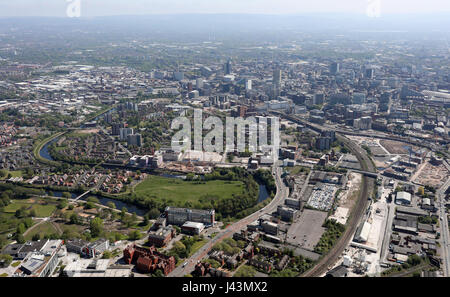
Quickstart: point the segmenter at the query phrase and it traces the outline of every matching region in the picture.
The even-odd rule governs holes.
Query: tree
[[[70,199],[71,198],[71,194],[68,192],[63,192],[62,195],[63,199],[64,198]]]
[[[37,233],[33,235],[32,240],[32,241],[36,241],[40,240],[40,235],[41,234]]]
[[[13,257],[9,255],[5,254],[6,255],[0,255],[0,261],[1,259],[0,263],[1,261],[5,261],[3,263],[3,267],[8,267],[12,261],[13,259]]]
[[[181,233],[181,228],[177,226],[173,226],[175,230],[177,235]]]
[[[76,213],[72,213],[70,216],[70,223],[73,224],[80,224],[80,220],[78,215]]]
[[[93,196],[91,196],[85,201],[90,202],[94,204],[98,204],[100,203],[99,199]]]
[[[133,241],[141,239],[142,235],[141,234],[138,230],[134,230],[130,232],[129,231],[128,238],[128,239]]]
[[[63,209],[67,207],[68,203],[66,200],[60,200],[57,206],[58,209]]]
[[[134,211],[131,217],[131,224],[135,224],[136,223],[138,219],[137,220],[137,215]]]
[[[154,208],[152,208],[148,213],[148,217],[151,219],[157,219],[160,215],[160,213],[158,209]]]
[[[116,206],[114,202],[110,201],[107,203],[107,206],[112,209],[116,209]]]
[[[85,205],[85,209],[91,209],[95,208],[95,204],[92,202],[87,202]]]
[[[163,272],[159,269],[155,271],[152,275],[154,277],[164,277],[164,276]]]
[[[17,242],[17,243],[21,244],[25,243],[25,240],[23,235],[18,233],[17,233],[15,237],[15,239]]]
[[[29,216],[32,217],[36,217],[37,215],[35,209],[31,209],[29,212]]]
[[[121,212],[121,218],[123,219],[125,216],[127,212],[127,209],[124,207],[122,207]]]
[[[175,253],[181,258],[186,258],[188,256],[187,253],[186,246],[180,241],[178,241],[174,243],[172,248],[171,251]]]
[[[30,228],[33,224],[33,222],[32,218],[28,217],[29,218],[25,218],[23,221],[24,224],[26,229]]]
[[[418,188],[418,193],[420,196],[424,196],[425,194],[424,186],[423,188],[422,186]]]
[[[103,231],[103,220],[97,217],[93,219],[92,219],[90,223],[90,229],[92,237],[98,237]]]
[[[26,216],[26,209],[25,207],[21,207],[21,208],[16,210],[15,215],[15,217],[20,218],[22,218]]]
[[[415,254],[408,256],[407,262],[409,265],[414,266],[418,265],[422,262],[422,258],[416,254]]]
[[[26,230],[25,224],[24,223],[20,223],[17,227],[16,230],[17,234],[23,234]]]
[[[102,256],[102,259],[108,259],[112,258],[112,253],[109,251],[105,251]]]

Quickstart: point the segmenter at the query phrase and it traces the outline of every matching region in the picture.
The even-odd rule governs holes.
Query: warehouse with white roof
[[[396,195],[396,204],[403,205],[411,205],[411,194],[407,192],[398,192]]]

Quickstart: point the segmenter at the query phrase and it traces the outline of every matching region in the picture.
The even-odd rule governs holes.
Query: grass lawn
[[[237,277],[253,277],[255,276],[257,271],[256,270],[254,267],[247,265],[241,265],[238,270],[235,272],[234,276]]]
[[[84,229],[84,227],[79,225],[65,224],[58,223],[59,227],[63,230],[63,232],[67,230],[69,232],[79,233],[83,233]]]
[[[18,261],[13,263],[10,265],[13,267],[18,267],[21,263],[21,261]]]
[[[2,178],[0,178],[0,180],[4,180],[8,179],[8,174],[11,174],[11,177],[15,178],[16,177],[21,177],[23,176],[23,172],[19,170],[20,171],[10,171],[6,170],[6,175]]]
[[[32,209],[34,209],[36,212],[37,217],[49,217],[53,213],[56,208],[56,204],[41,205],[43,204],[33,203],[28,202],[25,200],[12,200],[12,203],[5,207],[4,210],[5,213],[14,213],[19,209],[23,207],[25,207],[28,211]]]
[[[0,277],[6,277],[9,275],[6,273],[2,273],[4,274],[0,274]]]
[[[189,257],[190,257],[197,252],[200,248],[204,246],[208,241],[207,239],[203,239],[203,240],[196,242],[192,245],[190,253],[189,252]]]
[[[215,195],[222,198],[227,198],[232,197],[232,194],[241,194],[244,190],[244,183],[239,181],[224,181],[218,180],[212,181],[208,181],[204,183],[198,184],[194,181],[184,181],[182,180],[157,176],[151,176],[136,186],[135,193],[139,196],[144,196],[160,198],[182,202],[190,201],[195,203],[201,197],[207,194],[211,195]]]
[[[12,171],[8,172],[11,173],[12,177],[21,177],[23,174],[23,172],[19,170],[20,171]]]
[[[31,240],[32,238],[35,234],[39,234],[41,237],[42,238],[46,235],[50,235],[56,233],[58,233],[56,229],[54,227],[50,222],[45,222],[41,224],[32,229],[25,237],[25,240]]]
[[[290,174],[292,175],[296,175],[301,173],[302,172],[309,173],[310,169],[310,168],[302,166],[295,166],[287,169]]]

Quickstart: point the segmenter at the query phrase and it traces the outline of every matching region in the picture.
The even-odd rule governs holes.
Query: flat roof
[[[204,224],[202,223],[188,221],[186,222],[181,226],[183,227],[192,228],[196,228],[200,229],[204,228]]]

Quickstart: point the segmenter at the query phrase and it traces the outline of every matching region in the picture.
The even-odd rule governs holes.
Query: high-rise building
[[[252,88],[252,80],[246,80],[245,83],[245,87],[246,91],[251,90]]]
[[[226,75],[228,75],[232,73],[232,63],[230,58],[224,65],[224,71]]]
[[[317,149],[320,150],[329,150],[331,147],[332,142],[330,137],[321,137],[316,140],[316,144],[315,144]]]
[[[199,89],[203,88],[204,87],[204,83],[202,78],[197,78],[196,81],[196,88]]]
[[[113,124],[112,125],[112,135],[115,136],[121,135],[120,134],[120,130],[121,128],[125,128],[125,124],[123,123],[115,123]]]
[[[281,69],[277,68],[275,70],[274,68],[273,75],[273,85],[277,86],[281,86],[282,73]]]
[[[362,117],[353,121],[353,127],[357,129],[364,130],[370,130],[372,127],[372,118],[368,116],[366,117]]]
[[[340,64],[336,62],[333,62],[330,66],[330,73],[333,75],[337,74],[340,70]]]
[[[367,68],[365,71],[365,78],[368,79],[372,79],[374,78],[374,74],[375,72],[373,68]]]
[[[364,93],[354,93],[353,96],[353,104],[363,104],[365,103],[366,97]]]
[[[322,93],[316,93],[313,98],[313,104],[315,105],[319,105],[324,103],[324,94]]]
[[[344,93],[335,93],[330,96],[330,100],[329,100],[331,105],[340,104],[346,105],[350,105],[352,102],[350,101],[352,101],[350,96]]]
[[[130,135],[134,133],[134,130],[131,128],[121,128],[120,131],[120,140],[127,140],[128,135]]]
[[[112,113],[109,112],[104,115],[104,119],[107,124],[111,124],[112,122]]]
[[[178,81],[180,81],[184,80],[184,73],[182,72],[177,71],[179,72],[174,72],[174,79]]]
[[[142,139],[141,134],[132,134],[127,136],[127,143],[128,145],[132,145],[136,146],[141,147],[143,143]]]

